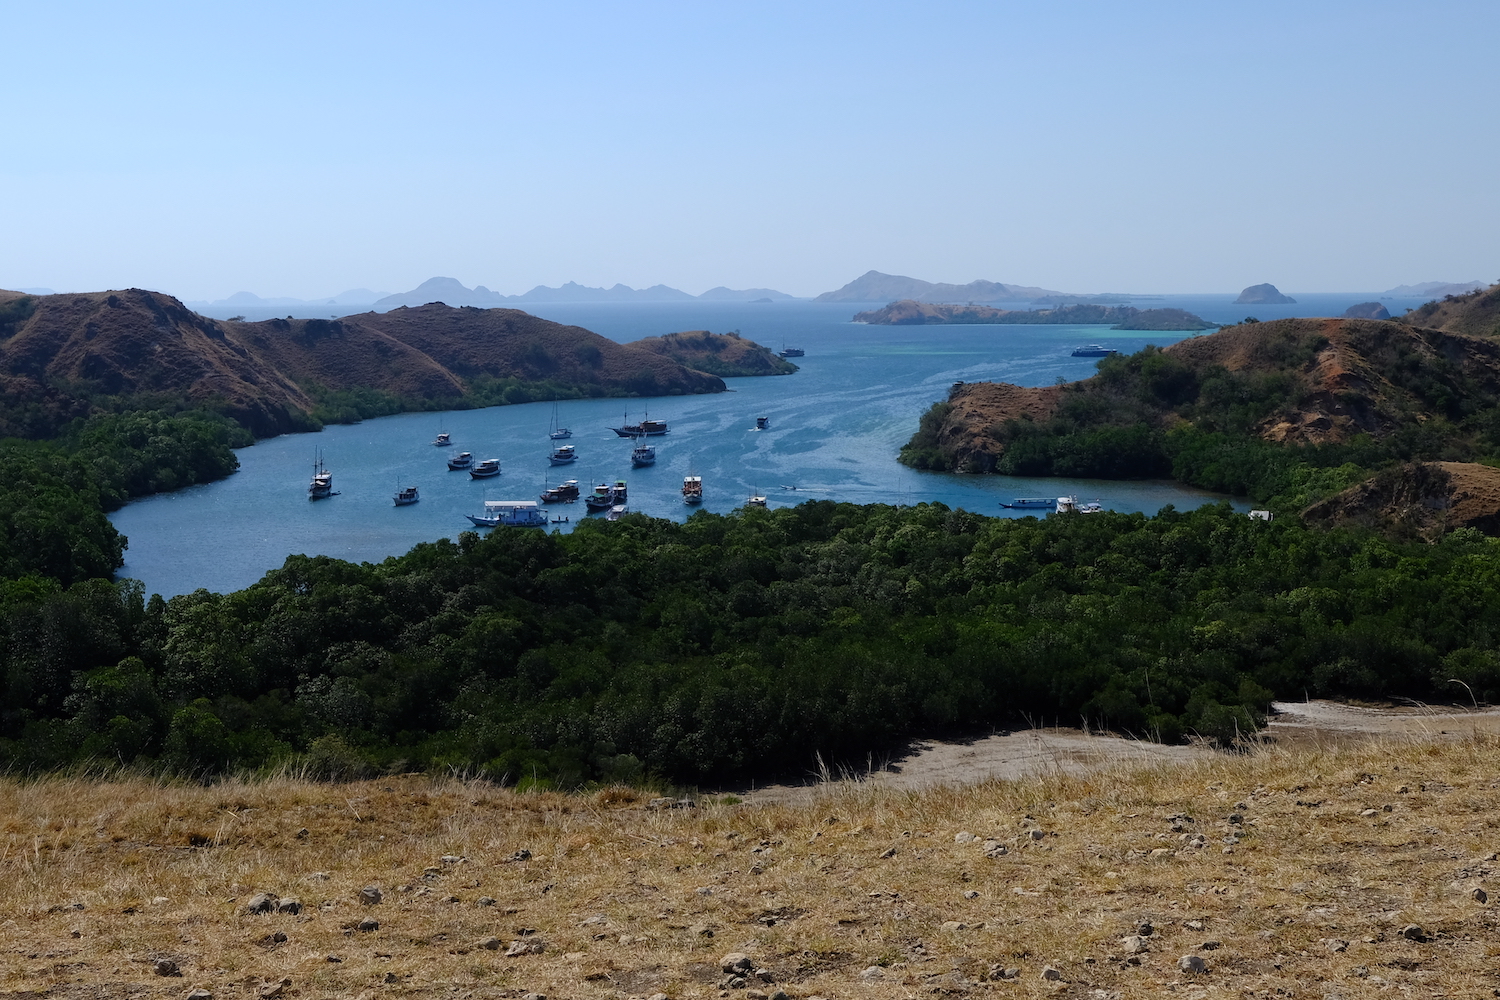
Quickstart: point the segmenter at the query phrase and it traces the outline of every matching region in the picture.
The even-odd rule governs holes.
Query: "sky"
[[[871,268],[936,281],[993,280],[1076,292],[1209,293],[1270,281],[1285,291],[1375,291],[1410,282],[1500,280],[1500,3],[1484,2],[1034,3],[495,3],[75,3],[6,3],[0,97],[0,287],[155,288],[193,301],[249,290],[265,296],[325,297],[353,287],[402,292],[437,274],[511,294],[542,284],[768,287],[804,296],[838,287]]]

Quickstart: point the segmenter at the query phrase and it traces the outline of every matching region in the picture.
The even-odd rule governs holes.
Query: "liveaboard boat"
[[[752,495],[745,500],[746,506],[760,507],[764,508],[768,507],[768,500],[766,496],[762,495]]]
[[[580,497],[580,488],[577,480],[569,480],[557,486],[546,488],[539,498],[542,503],[573,503]]]
[[[1049,497],[1037,498],[1017,498],[1009,503],[1001,503],[1001,507],[1009,509],[1052,508],[1056,506],[1058,502],[1056,498]]]
[[[778,353],[781,358],[803,357],[806,353],[803,349],[795,347],[789,347],[784,345],[782,350]]]
[[[652,465],[656,462],[656,452],[654,447],[645,444],[637,438],[637,443],[632,450],[631,457],[632,466],[637,468]]]
[[[574,462],[577,458],[575,446],[569,445],[562,445],[553,450],[549,457],[549,461],[550,465],[555,466],[565,465]]]
[[[690,505],[702,504],[703,497],[702,477],[690,475],[684,477],[682,489],[683,503]]]
[[[625,514],[629,512],[628,506],[624,503],[613,505],[606,516],[606,519],[610,521],[617,521]]]
[[[323,499],[338,495],[333,489],[332,474],[325,468],[320,451],[318,452],[315,459],[313,475],[307,490],[309,499],[314,500]]]
[[[438,434],[432,444],[438,447],[446,447],[452,445],[451,437],[448,432],[444,431]]]
[[[1119,353],[1117,350],[1104,347],[1103,345],[1092,344],[1075,350],[1071,353],[1073,357],[1107,357]]]
[[[659,436],[668,433],[668,426],[666,422],[650,420],[648,415],[636,424],[628,423],[628,411],[625,416],[625,422],[621,427],[611,428],[620,437],[631,438],[645,436]]]
[[[468,470],[472,479],[482,479],[495,477],[501,474],[500,459],[486,459],[476,463]]]
[[[404,506],[417,503],[420,500],[417,486],[409,486],[400,489],[393,495],[394,506]]]
[[[545,527],[549,522],[547,515],[540,510],[536,501],[514,501],[484,501],[484,515],[464,515],[477,527]]]
[[[591,493],[584,497],[584,502],[589,512],[596,512],[609,509],[614,503],[612,487],[607,482],[596,485]]]
[[[470,469],[473,464],[473,458],[472,453],[465,451],[447,460],[447,465],[450,471],[458,471]]]

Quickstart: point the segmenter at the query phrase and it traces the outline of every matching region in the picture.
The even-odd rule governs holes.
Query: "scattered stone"
[[[883,981],[886,977],[885,970],[878,966],[870,966],[859,973],[859,978],[864,981],[871,982],[876,982]]]
[[[258,993],[263,1000],[272,1000],[282,994],[291,984],[290,978],[284,978],[277,982],[264,984]],[[327,961],[336,962],[342,961],[337,956],[329,955]]]
[[[188,993],[186,1000],[213,1000],[213,995],[211,991],[203,988],[196,988]]]
[[[308,881],[327,881],[330,877],[329,873],[322,871],[316,871],[307,876]]]
[[[735,952],[724,955],[720,960],[721,968],[724,973],[744,974],[749,973],[753,968],[753,962],[747,954],[740,952]]]
[[[1478,903],[1483,904],[1487,902],[1488,896],[1485,890],[1481,888],[1474,888],[1471,893],[1471,897]]]
[[[1204,921],[1196,919],[1192,919],[1184,921],[1183,925],[1186,929],[1199,932],[1205,930],[1205,925]]]
[[[893,857],[897,854],[897,850],[894,846],[879,854],[880,859],[887,859]]]
[[[1154,925],[1148,920],[1144,920],[1138,925],[1136,933],[1142,937],[1151,937],[1154,933]]]
[[[293,897],[280,900],[277,904],[277,912],[296,916],[302,911],[303,906],[299,899]]]
[[[273,912],[277,908],[278,897],[270,893],[258,893],[249,900],[244,909],[245,914],[260,914]]]
[[[277,931],[271,937],[273,944],[280,944],[285,943],[288,939],[287,935],[283,932]]]
[[[966,831],[962,831],[955,834],[953,839],[955,843],[962,844],[970,843],[980,839],[975,835]]]
[[[607,916],[601,913],[585,919],[579,923],[579,927],[601,926],[608,923]]]
[[[714,936],[714,930],[706,924],[695,924],[688,928],[689,935],[697,937],[706,937],[710,938]]]
[[[1208,971],[1206,962],[1200,956],[1194,955],[1185,955],[1180,958],[1178,964],[1180,971],[1191,974],[1203,974]]]
[[[1379,810],[1372,808],[1368,808],[1361,811],[1359,815],[1362,817],[1369,818],[1379,816]]]
[[[528,849],[520,849],[511,854],[507,860],[511,862],[519,862],[531,859],[533,853]]]
[[[499,950],[503,942],[498,937],[489,937],[482,940],[478,943],[478,947],[488,950],[494,951]]]
[[[968,890],[963,893],[964,898],[972,900],[979,897],[979,892],[974,890]]]
[[[1145,953],[1149,951],[1149,944],[1145,936],[1137,935],[1130,935],[1121,939],[1121,943],[1125,954],[1130,955]]]
[[[545,942],[533,939],[534,940],[517,940],[512,942],[505,952],[505,957],[516,957],[531,954],[542,954],[545,950]]]
[[[1425,940],[1426,936],[1421,926],[1414,924],[1409,924],[1402,928],[1400,933],[1403,938],[1414,941],[1420,942]]]
[[[965,923],[957,921],[946,921],[941,926],[942,930],[950,932],[957,932],[969,929],[969,925]]]
[[[996,858],[1010,853],[1006,845],[991,841],[987,841],[984,849],[986,857]]]
[[[1042,971],[1041,978],[1047,981],[1060,981],[1062,978],[1061,970],[1051,965],[1046,965]]]
[[[1039,829],[1033,829],[1029,831],[1029,836],[1032,841],[1040,841],[1044,839],[1047,833]]]
[[[993,980],[1014,980],[1020,978],[1021,970],[1018,968],[1007,968],[997,964],[990,966],[989,978]]]
[[[168,977],[174,977],[182,975],[176,962],[170,959],[164,958],[158,958],[153,963],[153,971],[157,976]]]
[[[399,977],[393,972],[385,972],[382,982],[386,984],[394,984],[399,982]]]
[[[377,886],[371,885],[360,890],[359,895],[360,902],[364,905],[375,905],[380,903],[383,898],[383,893]]]
[[[789,996],[784,991],[776,990],[770,994],[768,1000],[790,1000]]]
[[[481,896],[476,901],[476,905],[483,907],[490,907],[496,905],[496,901],[494,898],[486,896]]]
[[[329,963],[342,963],[343,961],[342,957],[338,955],[329,953],[326,957],[326,961]]]
[[[358,925],[358,930],[362,932],[372,932],[379,929],[380,925],[378,921],[372,918],[364,918]]]
[[[297,839],[306,839],[309,835],[309,831],[306,827],[299,829],[295,835]]]
[[[522,995],[521,1000],[547,1000],[546,995],[538,992],[530,992]]]
[[[1348,940],[1336,939],[1330,939],[1326,942],[1329,953],[1341,953],[1346,951],[1349,946]]]
[[[649,1000],[670,1000],[666,993],[657,993],[646,999]]]
[[[450,866],[460,864],[464,859],[463,857],[454,855],[445,855],[440,858],[441,864]]]

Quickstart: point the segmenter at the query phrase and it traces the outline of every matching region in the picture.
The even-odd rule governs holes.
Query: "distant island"
[[[1294,304],[1296,300],[1279,292],[1275,285],[1267,283],[1246,287],[1235,301],[1236,304]]]
[[[721,334],[700,330],[675,333],[633,341],[625,346],[648,351],[670,358],[685,367],[724,378],[791,374],[798,370],[798,366],[781,358],[769,349],[741,336],[737,331]]]
[[[968,302],[1022,302],[1048,296],[1060,296],[1064,293],[1033,286],[1021,286],[981,280],[962,285],[934,283],[904,276],[885,274],[872,270],[837,290],[823,293],[814,299],[819,302],[889,302],[901,299],[929,302],[963,303]]]
[[[1440,297],[1450,295],[1461,295],[1487,287],[1485,282],[1479,281],[1456,283],[1432,281],[1414,284],[1397,286],[1382,293],[1385,296],[1399,297],[1426,296]]]
[[[1377,301],[1371,301],[1352,305],[1342,314],[1342,318],[1369,319],[1382,320],[1390,318],[1390,314],[1383,304]]]
[[[1004,310],[986,306],[926,303],[907,299],[892,303],[878,310],[859,312],[852,321],[876,325],[977,325],[992,324],[1015,325],[1111,325],[1113,329],[1166,332],[1186,332],[1213,329],[1216,325],[1184,310],[1171,308],[1141,310],[1130,306],[1074,305],[1042,310]]]
[[[372,303],[378,308],[422,305],[436,301],[451,306],[470,306],[489,307],[520,304],[550,303],[653,303],[705,301],[718,302],[746,302],[762,299],[789,301],[795,297],[773,289],[759,288],[736,290],[721,286],[710,289],[698,296],[661,284],[642,289],[617,284],[609,288],[591,287],[569,282],[559,287],[538,286],[522,294],[506,295],[492,291],[481,284],[471,289],[455,279],[447,277],[433,277],[412,290],[383,297]]]

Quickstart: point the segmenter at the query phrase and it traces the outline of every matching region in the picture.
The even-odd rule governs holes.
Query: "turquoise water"
[[[727,380],[732,392],[707,396],[562,402],[558,411],[581,458],[573,466],[549,468],[547,432],[554,404],[543,403],[436,414],[406,414],[267,440],[239,452],[241,471],[223,481],[138,501],[113,514],[113,522],[130,539],[123,576],[141,579],[149,592],[169,596],[202,588],[223,592],[248,586],[293,553],[322,554],[358,561],[379,561],[425,541],[472,530],[464,515],[481,512],[483,500],[534,499],[546,485],[576,477],[586,491],[593,481],[627,479],[631,510],[682,521],[689,513],[678,493],[685,474],[703,476],[706,510],[728,513],[754,494],[767,495],[773,507],[812,498],[864,503],[940,502],[991,515],[1008,516],[998,505],[1015,497],[1074,494],[1116,510],[1154,512],[1167,503],[1188,508],[1219,497],[1168,483],[1009,478],[915,472],[894,459],[930,403],[944,398],[953,381],[1001,380],[1030,386],[1087,377],[1097,360],[1069,356],[1074,347],[1099,341],[1126,352],[1176,337],[1062,326],[871,327],[847,322],[859,306],[807,303],[761,305],[676,303],[664,305],[538,307],[545,318],[582,325],[619,341],[684,329],[733,330],[778,350],[784,342],[807,350],[795,375]],[[644,414],[670,422],[670,434],[656,439],[657,465],[631,470],[629,442],[610,431],[628,411],[632,421]],[[446,469],[445,458],[462,450],[502,460],[502,476],[482,482]],[[321,451],[340,496],[310,503],[305,493],[316,451]],[[407,484],[420,487],[421,502],[397,509],[391,494]],[[581,503],[551,506],[553,515],[577,520],[588,515]],[[430,443],[441,429],[451,433],[455,447],[437,448]],[[771,418],[768,431],[753,429],[760,415]]]

